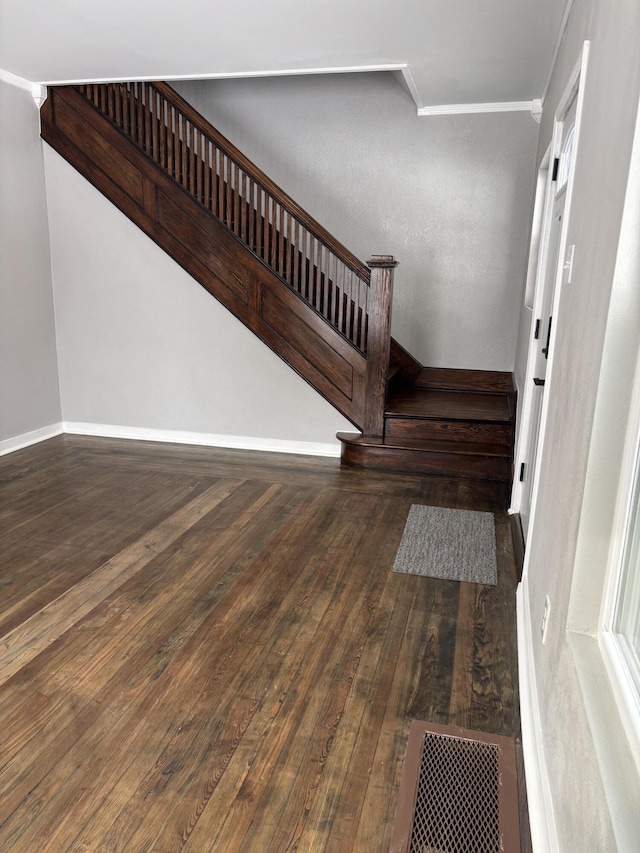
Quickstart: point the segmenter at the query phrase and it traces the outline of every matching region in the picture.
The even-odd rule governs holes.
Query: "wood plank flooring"
[[[519,737],[515,633],[515,567],[510,528],[499,488],[482,482],[347,469],[334,460],[63,436],[0,458],[0,850],[5,851],[83,851],[261,853],[387,853],[410,719],[417,718]],[[499,580],[494,588],[393,574],[391,568],[411,502],[495,511]]]

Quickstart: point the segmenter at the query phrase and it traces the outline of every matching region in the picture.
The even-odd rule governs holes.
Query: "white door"
[[[547,224],[547,234],[546,247],[540,260],[541,268],[540,282],[541,294],[534,301],[535,313],[532,332],[534,337],[532,386],[530,390],[531,400],[528,420],[524,427],[527,431],[526,452],[520,464],[520,479],[522,483],[519,511],[525,542],[527,538],[530,518],[532,493],[535,480],[536,462],[538,451],[542,409],[553,328],[553,310],[557,285],[562,282],[565,266],[561,251],[567,189],[574,148],[577,93],[569,105],[562,123],[560,153],[554,164],[550,178],[552,182],[553,204],[550,210],[550,219]]]

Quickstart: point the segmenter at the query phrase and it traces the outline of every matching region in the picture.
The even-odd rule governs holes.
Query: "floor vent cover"
[[[391,849],[391,853],[507,853],[516,853],[520,848],[515,752],[512,739],[466,730],[461,728],[414,721],[411,725]]]

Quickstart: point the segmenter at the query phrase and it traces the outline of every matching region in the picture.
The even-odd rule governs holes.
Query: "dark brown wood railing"
[[[49,88],[41,113],[41,136],[232,313],[368,436],[383,436],[385,398],[391,357],[393,374],[410,375],[421,367],[390,338],[391,295],[394,260],[389,256],[374,256],[366,267],[181,98],[165,83],[119,83]]]
[[[367,354],[371,292],[369,270],[350,252],[226,139],[169,86],[163,83],[126,83],[81,85],[76,88],[157,164],[202,204],[316,311],[362,353]]]

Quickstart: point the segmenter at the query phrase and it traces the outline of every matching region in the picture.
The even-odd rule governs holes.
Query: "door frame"
[[[554,292],[551,312],[555,319],[551,329],[545,386],[533,469],[528,474],[533,477],[529,515],[528,536],[530,540],[535,524],[535,510],[538,497],[539,475],[549,410],[553,400],[553,364],[559,330],[558,311],[562,288],[565,282],[565,267],[567,255],[567,234],[570,221],[576,160],[579,153],[583,103],[590,42],[585,40],[581,54],[556,109],[552,140],[539,166],[525,301],[533,289],[532,310],[520,419],[515,452],[514,474],[509,514],[520,514],[524,489],[520,478],[521,464],[530,464],[531,446],[531,420],[534,414],[534,375],[538,342],[535,336],[535,321],[540,315],[544,297],[545,272],[555,197],[555,185],[552,179],[552,164],[561,154],[563,122],[573,102],[577,97],[573,154],[567,181],[563,222],[561,228],[558,256],[559,260],[554,285]],[[536,227],[536,211],[541,219]],[[527,565],[526,552],[524,571]]]

